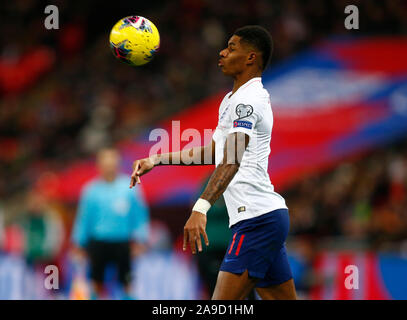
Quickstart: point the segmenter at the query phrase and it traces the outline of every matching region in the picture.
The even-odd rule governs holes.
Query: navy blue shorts
[[[287,237],[289,229],[289,214],[287,209],[278,209],[263,215],[238,222],[231,227],[232,235],[227,251],[221,265],[220,270],[237,274],[241,274],[248,269],[249,276],[260,279],[255,287],[267,287],[273,285],[277,285],[292,279],[292,275],[286,254],[285,241]]]

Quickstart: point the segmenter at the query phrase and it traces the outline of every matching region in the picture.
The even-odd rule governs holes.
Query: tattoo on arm
[[[215,170],[210,179],[204,191],[200,197],[207,200],[213,205],[216,201],[225,190],[237,172],[239,168],[239,164],[220,164]]]
[[[244,151],[247,147],[249,140],[249,136],[239,132],[229,135],[225,144],[223,161],[215,170],[210,179],[201,197],[202,198],[208,201],[213,205],[216,201],[225,190],[239,169],[241,160],[242,160]]]

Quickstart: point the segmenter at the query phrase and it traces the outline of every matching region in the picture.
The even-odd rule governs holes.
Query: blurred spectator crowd
[[[332,243],[321,243],[316,240],[328,237],[334,237],[337,244],[339,239],[349,242],[350,246],[354,248],[360,246],[367,249],[396,251],[405,250],[403,246],[407,244],[407,145],[405,141],[400,142],[365,155],[362,159],[346,162],[325,174],[306,177],[298,185],[283,192],[290,209],[291,225],[291,236],[299,238],[303,237],[320,246],[332,245]]]

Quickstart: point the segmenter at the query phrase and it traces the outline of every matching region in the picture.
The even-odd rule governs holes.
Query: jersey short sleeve
[[[261,112],[261,106],[257,103],[253,102],[251,103],[237,102],[233,107],[231,111],[231,117],[232,125],[228,133],[242,132],[252,137],[253,132],[258,122],[262,119]]]

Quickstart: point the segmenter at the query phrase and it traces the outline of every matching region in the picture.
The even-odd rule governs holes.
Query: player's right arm
[[[131,189],[137,183],[141,183],[140,177],[152,170],[155,166],[166,165],[210,165],[215,164],[215,141],[211,139],[211,143],[207,145],[169,153],[152,155],[150,157],[134,161],[133,166],[133,172],[131,176],[130,187]]]

